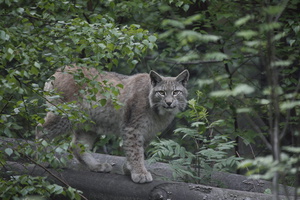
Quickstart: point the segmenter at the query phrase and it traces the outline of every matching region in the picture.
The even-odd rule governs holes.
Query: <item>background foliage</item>
[[[34,130],[36,125],[42,122],[45,114],[43,84],[58,67],[74,63],[88,67],[95,67],[100,70],[111,70],[126,74],[155,70],[162,74],[175,75],[185,68],[189,69],[192,78],[189,83],[190,99],[189,110],[180,116],[176,124],[168,131],[161,134],[167,140],[155,141],[150,152],[155,158],[173,162],[173,166],[225,170],[259,175],[264,178],[273,179],[275,196],[279,180],[284,183],[283,177],[292,177],[291,185],[295,186],[299,185],[299,151],[300,142],[299,111],[300,102],[299,89],[300,68],[299,63],[299,42],[300,18],[298,11],[300,6],[298,0],[266,1],[244,0],[246,1],[194,0],[108,1],[78,0],[74,1],[28,0],[0,0],[0,81],[0,136],[16,138],[34,139]],[[78,73],[76,77],[78,82],[82,81],[92,86],[90,101],[94,100],[93,94],[99,91],[110,94],[112,99],[117,93],[117,88],[106,87],[106,90],[90,81],[85,79]],[[7,161],[7,157],[18,152],[27,152],[12,147],[4,150],[0,158],[2,166]],[[68,114],[72,119],[89,120],[85,118],[78,118],[79,112],[69,112],[73,105],[64,105],[63,112]],[[197,180],[197,176],[193,171],[180,168],[182,172]],[[240,165],[244,169],[236,169],[237,164],[241,158],[249,158]],[[235,164],[223,165],[230,156]],[[60,151],[67,151],[67,146],[62,144]],[[214,153],[220,152],[223,157],[213,157]],[[54,162],[55,158],[48,155],[48,159]],[[180,128],[172,135],[173,128]],[[21,183],[21,178],[13,179]],[[106,104],[104,100],[98,104]]]

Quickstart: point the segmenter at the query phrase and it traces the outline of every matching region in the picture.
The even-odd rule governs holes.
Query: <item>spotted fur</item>
[[[52,138],[57,135],[69,132],[73,133],[73,144],[82,144],[92,149],[94,143],[99,135],[112,134],[116,134],[122,137],[123,141],[123,148],[127,157],[126,167],[131,173],[131,177],[134,182],[139,183],[152,182],[152,177],[145,167],[144,162],[144,147],[150,140],[154,138],[156,133],[164,130],[171,122],[176,114],[185,109],[187,101],[187,92],[186,85],[190,74],[185,70],[176,77],[164,77],[152,71],[148,74],[144,73],[131,76],[126,76],[111,72],[99,73],[95,68],[68,67],[58,69],[54,75],[55,79],[46,83],[45,88],[46,91],[54,90],[61,94],[61,98],[54,101],[49,98],[49,106],[56,104],[73,101],[77,101],[78,106],[88,114],[94,123],[90,123],[90,130],[86,131],[81,124],[73,126],[69,120],[56,115],[51,112],[47,113],[44,124],[42,125],[43,129],[37,129],[37,137]],[[91,79],[96,77],[96,81],[100,82],[106,80],[114,85],[122,84],[124,89],[120,89],[120,93],[117,100],[124,105],[119,109],[115,109],[109,100],[105,106],[93,108],[92,105],[84,101],[84,95],[79,101],[79,91],[83,86],[79,86],[74,79],[72,73],[81,70],[84,76]],[[108,172],[113,168],[109,163],[100,163],[91,156],[89,152],[80,153],[80,149],[74,147],[74,154],[80,161],[88,166],[91,171],[102,172]],[[102,99],[101,94],[98,94],[98,99]]]

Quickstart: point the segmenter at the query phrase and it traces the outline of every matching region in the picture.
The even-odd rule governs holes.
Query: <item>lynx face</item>
[[[186,105],[187,91],[185,87],[189,77],[188,71],[184,71],[176,77],[163,77],[152,71],[150,74],[151,82],[152,86],[151,91],[149,95],[150,102],[150,106],[154,109],[161,115],[169,113],[175,114],[179,112],[184,110]]]

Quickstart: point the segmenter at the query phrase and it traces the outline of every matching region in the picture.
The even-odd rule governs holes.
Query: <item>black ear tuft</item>
[[[180,82],[180,84],[181,82],[183,86],[186,87],[189,77],[189,73],[188,70],[185,70],[179,74],[176,78],[176,81]]]
[[[149,74],[151,81],[152,86],[155,87],[158,83],[162,81],[162,77],[156,72],[152,70],[151,70]]]

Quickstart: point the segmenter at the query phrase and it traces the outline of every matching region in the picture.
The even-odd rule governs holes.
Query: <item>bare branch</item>
[[[206,64],[223,63],[225,61],[236,60],[240,58],[234,58],[223,60],[196,60],[183,62],[177,61],[174,59],[166,58],[168,59],[156,59],[152,57],[149,56],[145,58],[148,60],[155,60],[167,63],[179,65],[189,65]],[[257,55],[254,55],[250,54],[252,55],[246,55],[242,57],[244,58],[250,58],[257,57]]]
[[[284,1],[283,1],[282,5],[282,9],[280,13],[278,13],[274,20],[274,22],[277,22],[281,16],[287,5],[289,1],[290,0],[286,0]]]

